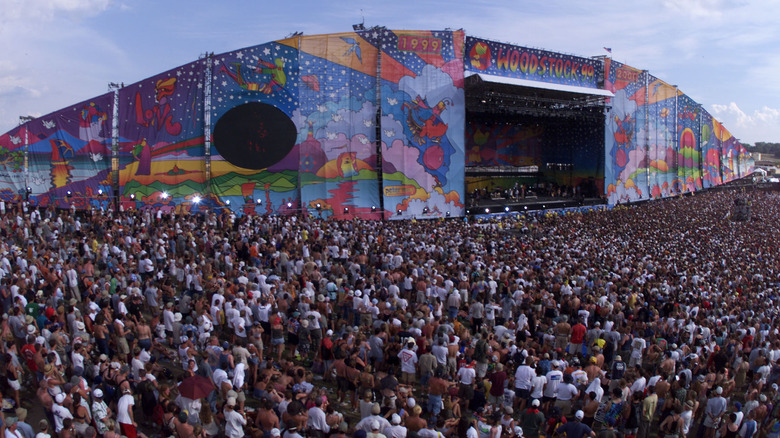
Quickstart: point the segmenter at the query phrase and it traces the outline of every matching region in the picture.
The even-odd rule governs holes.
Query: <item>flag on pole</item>
[[[611,54],[612,53],[612,49],[607,47],[603,47],[604,50]]]

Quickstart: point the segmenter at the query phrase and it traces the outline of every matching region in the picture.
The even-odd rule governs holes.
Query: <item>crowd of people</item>
[[[777,193],[720,191],[607,210],[423,221],[331,221],[299,216],[234,216],[231,212],[176,216],[154,212],[73,212],[15,206],[0,215],[0,294],[2,301],[2,430],[5,438],[106,438],[149,436],[255,438],[351,437],[362,438],[511,438],[549,436],[745,438],[780,438],[778,304],[780,283],[780,197]],[[736,223],[728,216],[735,197],[751,201],[752,221]]]

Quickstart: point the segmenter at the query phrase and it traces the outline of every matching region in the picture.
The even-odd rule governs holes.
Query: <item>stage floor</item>
[[[532,211],[556,209],[584,206],[603,205],[607,204],[606,199],[596,198],[584,198],[580,199],[559,197],[528,197],[521,199],[505,199],[503,198],[479,199],[475,206],[471,201],[466,211],[468,215],[492,213]]]

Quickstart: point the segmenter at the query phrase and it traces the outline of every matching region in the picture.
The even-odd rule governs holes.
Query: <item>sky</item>
[[[780,27],[775,22],[780,13],[780,1],[715,0],[579,1],[568,0],[374,1],[290,0],[277,2],[266,0],[0,0],[0,133],[19,125],[20,116],[40,116],[108,92],[109,82],[132,83],[192,61],[207,52],[222,53],[286,37],[296,31],[309,35],[350,31],[353,24],[364,22],[367,27],[378,25],[391,29],[427,30],[462,29],[471,36],[587,57],[607,54],[603,47],[611,47],[613,59],[644,70],[682,90],[716,117],[743,143],[780,142]]]

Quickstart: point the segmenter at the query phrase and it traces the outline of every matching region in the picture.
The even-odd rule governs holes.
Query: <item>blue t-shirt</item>
[[[587,435],[590,435],[592,432],[591,428],[584,424],[578,421],[573,421],[565,423],[556,429],[556,433],[560,434],[565,433],[567,438],[582,438]]]

